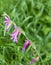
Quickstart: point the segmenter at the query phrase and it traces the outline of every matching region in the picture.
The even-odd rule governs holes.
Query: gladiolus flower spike
[[[5,15],[4,16],[5,21],[6,31],[10,30],[9,29],[9,27],[10,27],[12,22],[11,22],[10,18]]]
[[[26,40],[25,41],[25,42],[23,46],[22,51],[24,52],[28,44],[29,45],[30,45],[30,41]]]
[[[34,62],[38,61],[39,57],[36,57],[30,61],[30,65],[31,64]]]
[[[12,34],[10,35],[12,40],[14,40],[12,41],[18,43],[18,35],[21,34],[20,28],[15,25],[14,26],[14,30]]]

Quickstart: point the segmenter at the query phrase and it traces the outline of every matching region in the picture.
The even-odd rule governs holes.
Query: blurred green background
[[[0,0],[0,65],[51,65],[51,0]],[[17,26],[21,27],[24,32],[25,35],[21,34],[18,38],[18,44],[14,43],[10,38],[10,36],[6,33],[5,37],[4,34],[4,30],[5,32],[4,27],[5,29],[4,21],[4,17],[3,19],[2,14],[5,12],[10,16],[11,20],[15,22]],[[32,43],[31,42],[32,46],[29,46],[27,47],[25,52],[23,54],[22,49],[24,42],[24,41],[26,38],[27,37]],[[38,61],[32,64],[30,64],[31,59],[33,59],[34,57],[38,56],[40,57]]]

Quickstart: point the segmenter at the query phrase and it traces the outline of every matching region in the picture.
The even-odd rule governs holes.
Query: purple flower
[[[30,41],[26,40],[25,41],[25,42],[23,46],[22,51],[24,52],[28,44],[29,45],[30,45]]]
[[[30,65],[31,64],[34,62],[38,61],[39,57],[37,57],[35,58],[30,61]]]
[[[9,27],[10,27],[12,22],[11,22],[10,18],[5,15],[4,18],[5,19],[6,31],[8,31]]]
[[[10,35],[12,40],[17,43],[18,43],[18,35],[21,34],[20,29],[20,28],[15,25],[14,24],[14,28],[15,28],[12,34]]]

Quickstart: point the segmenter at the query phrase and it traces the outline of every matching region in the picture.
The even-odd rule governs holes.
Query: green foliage
[[[32,60],[35,56],[39,56],[39,60],[31,65],[51,65],[51,0],[0,0],[0,65],[30,65],[31,58]],[[2,14],[5,12],[10,16],[11,20],[15,22],[17,26],[18,25],[20,28],[21,26],[22,32],[23,34],[20,35],[18,40],[18,44],[14,43],[10,38],[9,33],[10,32],[6,33],[6,36],[4,36],[4,30],[5,32],[4,27],[5,29],[4,21],[4,17],[3,19]],[[28,46],[25,52],[23,54],[22,49],[24,42],[25,39],[27,39],[31,41],[32,46]],[[12,31],[12,27],[11,29],[10,33]]]

